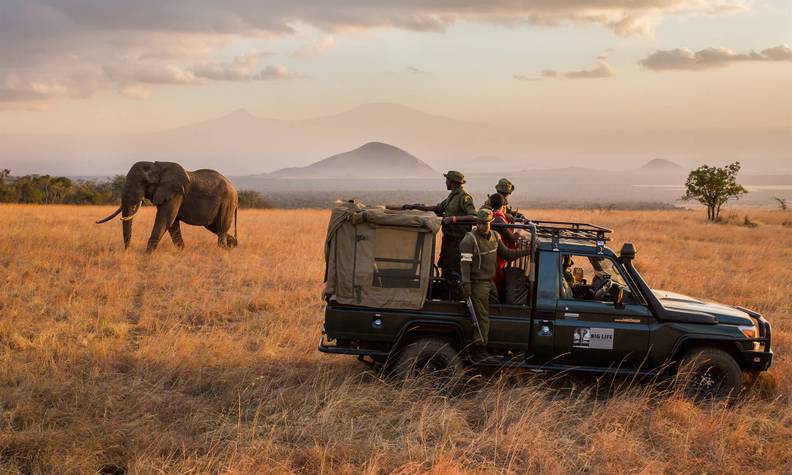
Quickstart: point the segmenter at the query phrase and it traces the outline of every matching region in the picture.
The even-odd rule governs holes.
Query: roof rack
[[[587,241],[592,241],[596,244],[598,253],[602,253],[606,242],[610,240],[609,234],[613,232],[611,229],[600,226],[587,223],[554,221],[549,221],[527,220],[526,218],[525,222],[531,222],[535,224],[538,237],[551,238],[553,245],[553,250],[558,250],[558,246],[560,239]]]
[[[558,251],[560,239],[595,242],[598,254],[604,251],[605,242],[610,241],[608,234],[612,233],[611,229],[587,223],[555,221],[543,221],[521,218],[512,223],[493,224],[493,228],[526,229],[532,232],[532,244],[537,236],[552,239],[553,251]],[[456,216],[443,218],[443,223],[448,224],[472,225],[477,223],[477,218],[473,216]]]

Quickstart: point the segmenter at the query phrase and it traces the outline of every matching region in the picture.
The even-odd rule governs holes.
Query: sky
[[[333,114],[369,102],[390,102],[453,118],[514,127],[650,133],[655,130],[720,131],[726,135],[767,129],[792,131],[792,2],[781,0],[412,0],[401,1],[369,0],[169,0],[0,0],[0,134],[107,134],[152,132],[174,128],[244,108],[260,118],[296,119]]]

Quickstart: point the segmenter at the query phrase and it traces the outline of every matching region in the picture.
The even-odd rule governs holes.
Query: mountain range
[[[270,119],[257,117],[245,110],[237,110],[223,116],[156,133],[108,135],[7,135],[0,133],[0,165],[16,174],[43,173],[66,175],[102,175],[124,173],[137,160],[160,160],[181,162],[187,169],[214,168],[228,175],[263,174],[284,168],[305,167],[323,157],[373,141],[398,145],[437,170],[460,169],[480,172],[555,168],[570,166],[599,170],[634,168],[649,157],[672,157],[687,168],[703,163],[720,164],[740,159],[746,170],[788,170],[792,155],[792,133],[787,129],[764,129],[752,131],[698,130],[630,130],[608,131],[582,129],[573,125],[561,130],[530,126],[512,127],[464,121],[427,113],[398,104],[376,103],[362,105],[338,114],[299,120]],[[540,123],[541,111],[535,111],[532,123]]]

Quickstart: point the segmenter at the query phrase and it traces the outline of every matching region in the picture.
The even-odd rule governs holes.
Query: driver
[[[571,288],[575,283],[575,279],[571,270],[574,263],[571,255],[563,255],[563,266],[562,264],[563,271],[563,277],[567,285]]]

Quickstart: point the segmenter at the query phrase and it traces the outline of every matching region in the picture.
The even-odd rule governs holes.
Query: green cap
[[[493,213],[490,209],[482,208],[478,210],[477,215],[479,222],[484,223],[488,223],[492,221],[493,221]]]
[[[461,172],[452,170],[444,174],[444,178],[445,177],[450,180],[460,184],[464,184],[465,182],[465,178],[463,174]]]
[[[514,186],[509,180],[505,178],[501,178],[498,182],[495,188],[498,193],[505,194],[511,194],[514,190]]]

